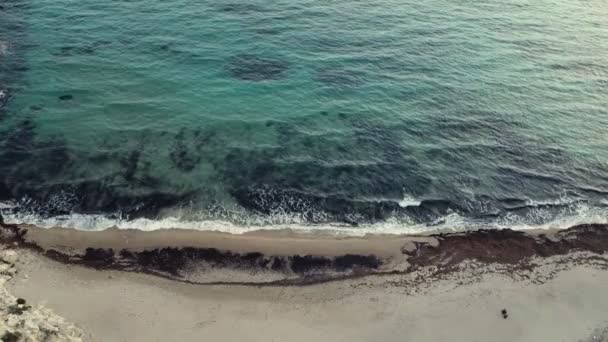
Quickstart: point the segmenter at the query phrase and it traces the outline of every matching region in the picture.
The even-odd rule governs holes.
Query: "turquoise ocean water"
[[[0,195],[4,215],[15,222],[70,225],[88,229],[112,226],[205,228],[238,231],[263,227],[334,227],[353,232],[373,231],[414,232],[429,229],[459,229],[481,227],[559,227],[578,223],[608,221],[608,3],[602,0],[492,0],[358,1],[276,0],[239,2],[178,0],[170,2],[147,0],[117,1],[18,0],[0,2]]]

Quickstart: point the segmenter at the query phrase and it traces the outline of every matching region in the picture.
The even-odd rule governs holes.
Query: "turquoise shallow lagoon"
[[[0,193],[4,215],[17,222],[76,224],[73,217],[89,217],[87,227],[96,228],[146,219],[156,222],[170,219],[173,226],[223,222],[239,227],[291,224],[347,226],[356,231],[390,223],[393,231],[432,228],[500,227],[505,226],[546,227],[608,220],[608,5],[602,0],[384,1],[171,1],[20,0],[0,3]]]

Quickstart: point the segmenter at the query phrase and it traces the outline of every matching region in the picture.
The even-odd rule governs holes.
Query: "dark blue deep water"
[[[292,227],[316,229],[329,228],[351,232],[416,232],[438,229],[564,227],[577,223],[608,222],[608,3],[604,0],[434,0],[412,1],[372,0],[253,0],[249,1],[63,0],[0,0],[0,209],[8,221],[95,229],[116,226],[149,229],[171,227],[242,231],[250,229]]]

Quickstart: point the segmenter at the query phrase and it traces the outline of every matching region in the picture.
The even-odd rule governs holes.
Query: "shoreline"
[[[284,231],[307,235],[319,235],[364,237],[370,235],[423,235],[458,232],[485,229],[509,229],[519,231],[545,231],[560,230],[583,224],[608,224],[608,212],[605,207],[589,207],[582,205],[579,209],[588,212],[582,215],[577,214],[560,216],[544,222],[533,222],[514,220],[495,220],[491,217],[487,220],[475,220],[465,215],[458,214],[445,216],[431,222],[404,222],[397,220],[384,220],[373,222],[341,221],[323,222],[311,222],[303,221],[285,222],[259,221],[255,219],[250,222],[235,222],[228,220],[183,220],[177,216],[170,216],[158,219],[144,218],[123,219],[119,217],[108,217],[102,214],[74,214],[54,216],[42,218],[33,214],[21,216],[10,212],[12,206],[0,203],[0,213],[4,215],[6,222],[12,224],[35,226],[42,228],[68,228],[86,231],[101,231],[111,229],[150,231],[173,229],[179,230],[210,231],[240,235],[266,231],[279,233]]]
[[[507,230],[488,230],[424,235],[341,237],[290,232],[263,231],[240,235],[212,232],[172,230],[150,232],[114,229],[92,232],[63,228],[44,228],[4,224],[0,230],[0,248],[19,255],[12,268],[17,270],[6,285],[7,291],[35,305],[43,305],[80,331],[83,341],[146,341],[218,339],[224,341],[308,341],[312,338],[324,342],[343,340],[358,341],[465,341],[477,340],[510,341],[568,340],[583,342],[608,341],[608,299],[603,295],[608,287],[608,225],[582,225],[563,230],[526,232]],[[568,322],[556,326],[555,321]]]
[[[470,259],[486,264],[500,264],[515,268],[531,267],[530,260],[535,257],[551,257],[577,252],[604,253],[608,251],[608,225],[599,224],[575,226],[564,230],[513,231],[508,229],[412,235],[367,235],[362,237],[304,233],[291,231],[256,231],[244,234],[178,229],[147,231],[114,228],[101,231],[85,231],[68,228],[43,228],[25,225],[4,224],[1,237],[4,242],[33,250],[48,258],[67,264],[80,265],[101,270],[115,270],[150,274],[174,280],[196,284],[236,284],[261,286],[302,285],[376,275],[407,274],[424,267],[435,267],[438,273],[452,272]]]
[[[208,339],[226,341],[308,341],[312,338],[324,342],[348,340],[360,342],[379,340],[390,342],[405,341],[519,341],[523,342],[563,340],[582,342],[606,341],[608,330],[605,314],[608,309],[608,298],[603,295],[608,288],[608,255],[574,252],[558,256],[532,258],[533,268],[512,268],[497,264],[485,264],[472,261],[459,264],[457,272],[438,273],[435,266],[423,267],[410,273],[399,273],[298,286],[245,286],[237,284],[204,286],[171,280],[144,273],[125,272],[111,269],[93,269],[84,265],[66,264],[27,249],[17,249],[16,274],[6,285],[8,291],[34,305],[43,305],[62,317],[62,322],[72,322],[81,334],[83,341],[197,341]]]

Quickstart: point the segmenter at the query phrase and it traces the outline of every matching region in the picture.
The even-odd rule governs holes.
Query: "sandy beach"
[[[608,342],[608,0],[375,1],[269,0],[192,1],[0,0],[0,342]]]
[[[15,274],[5,285],[7,291],[36,305],[42,305],[82,330],[83,341],[196,341],[212,339],[226,341],[608,341],[608,257],[602,250],[608,241],[605,226],[586,226],[551,233],[484,232],[435,236],[372,236],[364,238],[334,238],[327,236],[305,236],[286,231],[275,235],[265,232],[238,236],[206,232],[146,232],[112,230],[94,233],[63,229],[44,230],[33,227],[19,227],[22,233],[4,229],[3,248],[16,252]],[[192,257],[187,263],[177,268],[164,268],[158,263],[128,263],[127,251],[134,254],[154,250],[161,243],[167,248],[217,248],[224,260]],[[374,255],[381,264],[357,262],[341,267],[335,265],[344,255]],[[296,268],[296,254],[330,261],[313,263],[304,271]],[[274,271],[269,263],[259,266],[264,259],[287,260],[287,265]],[[247,255],[257,250],[256,263],[246,263],[233,255]],[[479,243],[502,250],[491,255],[482,249],[472,250]],[[96,249],[116,251],[112,258]],[[166,240],[169,233],[176,239]]]

